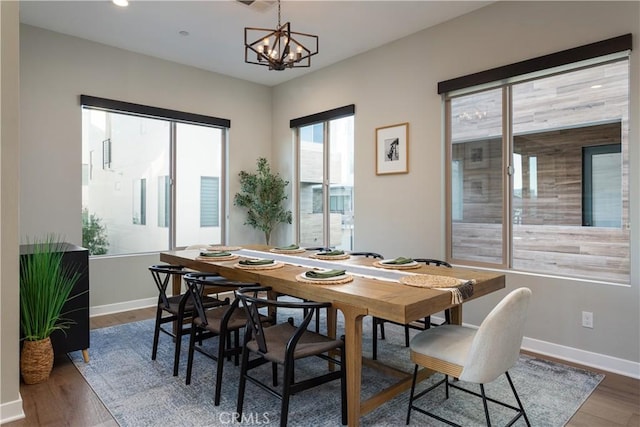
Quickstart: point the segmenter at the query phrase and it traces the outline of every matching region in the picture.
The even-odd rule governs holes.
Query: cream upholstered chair
[[[449,397],[449,387],[457,389],[482,397],[487,425],[491,425],[487,400],[517,411],[508,426],[522,416],[529,427],[529,421],[508,372],[518,359],[531,292],[528,288],[519,288],[508,294],[488,315],[477,330],[459,325],[445,325],[420,332],[410,342],[411,358],[415,363],[414,373],[406,422],[409,424],[412,409],[451,425],[458,425],[435,414],[415,406],[414,401],[444,383],[446,399]],[[507,378],[518,405],[517,407],[486,397],[483,385],[491,382],[504,373]],[[446,375],[444,379],[415,395],[416,380],[419,365]],[[463,388],[450,382],[449,376],[480,385],[480,394]]]

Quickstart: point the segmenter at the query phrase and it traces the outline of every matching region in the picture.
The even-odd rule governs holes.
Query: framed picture
[[[376,128],[376,175],[391,174],[397,174],[408,173],[409,158],[408,145],[408,134],[409,122],[399,124]]]
[[[467,162],[466,169],[474,169],[485,168],[489,167],[489,146],[488,141],[477,141],[473,142],[465,143],[465,158]]]

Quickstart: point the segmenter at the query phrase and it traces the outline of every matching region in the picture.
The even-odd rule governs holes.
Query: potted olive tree
[[[292,211],[285,210],[282,205],[287,198],[285,188],[289,183],[276,174],[272,173],[266,158],[258,158],[257,163],[257,173],[251,173],[244,171],[239,172],[241,191],[235,195],[234,204],[247,209],[247,217],[245,224],[264,232],[267,246],[269,244],[274,227],[280,223],[292,223]]]
[[[55,330],[68,328],[73,322],[63,318],[62,310],[81,274],[73,265],[63,266],[62,261],[65,243],[53,235],[49,235],[44,238],[30,243],[32,251],[28,256],[22,256],[20,264],[20,321],[23,343],[21,353],[20,368],[23,379],[26,384],[34,384],[46,381],[51,373],[54,355],[50,336]]]

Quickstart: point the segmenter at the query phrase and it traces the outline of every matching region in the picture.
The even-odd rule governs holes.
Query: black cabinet
[[[88,261],[89,257],[87,249],[68,243],[62,243],[61,248],[63,252],[62,262],[64,266],[68,265],[80,272],[81,276],[72,291],[70,296],[77,296],[68,300],[62,309],[63,317],[73,320],[74,324],[64,331],[56,330],[51,336],[55,356],[73,351],[82,350],[84,359],[88,362],[89,334],[89,268]],[[20,258],[27,257],[33,252],[33,245],[20,245]]]

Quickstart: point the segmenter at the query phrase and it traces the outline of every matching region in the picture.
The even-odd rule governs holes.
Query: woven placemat
[[[275,262],[270,264],[254,265],[247,265],[238,263],[234,264],[234,267],[237,268],[247,270],[270,270],[274,269],[281,268],[285,265],[284,264],[280,262]]]
[[[234,260],[238,258],[238,255],[232,254],[228,256],[209,257],[205,256],[200,256],[196,257],[196,260],[201,261],[213,262],[220,261],[227,261]]]
[[[448,288],[455,287],[463,283],[461,280],[453,277],[424,274],[412,274],[400,278],[400,283],[411,286],[426,288]]]
[[[385,264],[380,261],[374,261],[373,264],[376,267],[384,268],[389,269],[405,270],[412,269],[416,269],[421,267],[421,263],[412,264],[406,265],[408,264]]]
[[[304,283],[322,285],[326,285],[343,284],[351,282],[353,280],[353,276],[347,274],[343,277],[335,280],[316,280],[305,277],[305,273],[302,273],[296,276],[296,281]]]
[[[243,248],[240,246],[233,246],[213,245],[209,245],[206,250],[215,251],[235,251],[240,250]]]
[[[284,254],[293,254],[302,253],[306,252],[306,249],[302,248],[285,250],[286,249],[279,249],[274,248],[270,249],[270,252]]]
[[[313,254],[308,257],[323,260],[345,260],[350,258],[350,254],[332,255]]]

